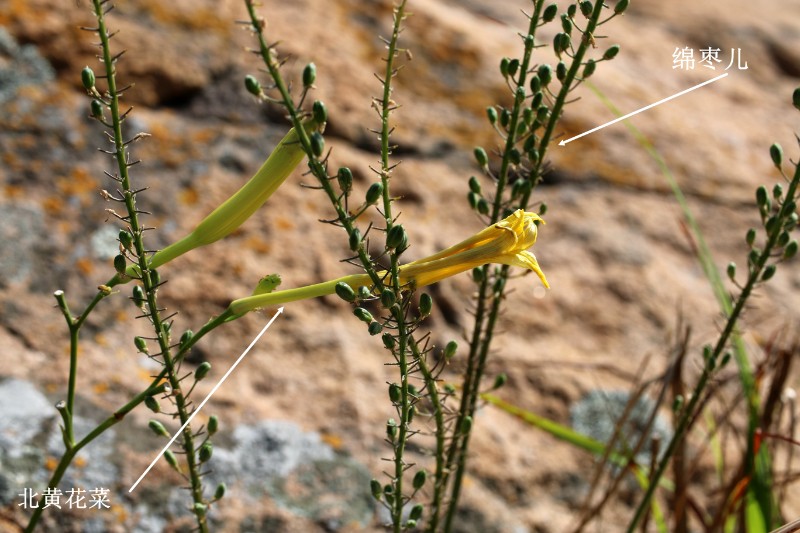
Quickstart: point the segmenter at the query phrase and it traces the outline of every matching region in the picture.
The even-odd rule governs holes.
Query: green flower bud
[[[562,14],[561,18],[562,28],[565,34],[570,35],[573,27],[573,26],[572,22],[569,17],[564,14]]]
[[[476,209],[477,205],[480,200],[480,196],[474,192],[470,191],[467,195],[468,202],[470,206],[472,209]]]
[[[614,45],[607,49],[603,55],[603,59],[606,60],[610,60],[614,58],[618,54],[620,50],[620,46],[618,45]]]
[[[501,373],[496,376],[492,389],[498,389],[504,386],[507,382],[507,376],[505,373]]]
[[[353,179],[353,175],[350,169],[346,167],[340,167],[337,173],[337,180],[340,187],[343,193],[347,194],[351,191],[352,187]]]
[[[129,250],[133,244],[133,240],[132,236],[128,231],[124,230],[120,230],[118,236],[120,243],[125,249]]]
[[[417,524],[417,520],[410,519],[406,521],[404,525],[405,529],[412,529],[416,528]]]
[[[503,128],[507,128],[510,122],[511,114],[509,110],[504,108],[501,112],[500,115],[500,123]]]
[[[321,133],[316,131],[311,134],[310,139],[311,149],[313,154],[317,157],[319,157],[323,154],[325,145],[324,139]]]
[[[360,286],[357,292],[357,299],[365,300],[369,299],[373,296],[372,295],[369,288],[365,286]]]
[[[750,266],[754,266],[758,261],[759,260],[761,251],[757,248],[754,248],[749,252],[748,257],[748,263]]]
[[[116,271],[120,274],[124,274],[127,267],[127,264],[125,256],[121,254],[114,256],[113,264]]]
[[[488,215],[490,206],[489,202],[486,199],[482,198],[478,201],[477,208],[478,212],[483,215]]]
[[[782,195],[783,195],[783,191],[782,187],[780,183],[776,183],[773,188],[773,197],[776,201],[781,199]]]
[[[302,76],[303,83],[304,87],[308,88],[315,82],[316,78],[316,67],[313,62],[306,65],[303,71]]]
[[[563,61],[559,61],[559,62],[556,69],[556,76],[559,81],[563,81],[565,78],[567,73],[567,69],[566,65]]]
[[[393,335],[387,332],[382,335],[382,340],[385,347],[390,350],[394,349],[396,343],[395,339]]]
[[[514,165],[519,165],[521,162],[521,154],[517,148],[516,147],[512,147],[508,154],[509,158],[509,161]]]
[[[445,347],[443,352],[445,359],[449,360],[456,354],[458,346],[455,341],[449,341]]]
[[[152,396],[146,396],[144,402],[146,407],[155,413],[159,413],[161,411],[159,402]]]
[[[419,470],[414,476],[412,483],[413,489],[417,490],[421,489],[424,485],[427,479],[427,472],[424,470]]]
[[[491,106],[486,108],[487,116],[489,121],[492,125],[496,124],[498,117],[497,110],[493,107]]]
[[[543,23],[547,23],[553,20],[557,14],[558,8],[556,4],[551,4],[546,7],[543,13],[542,18]]]
[[[222,499],[225,495],[227,490],[226,486],[227,485],[223,482],[217,485],[214,495],[214,500],[218,500]]]
[[[619,0],[614,9],[615,14],[622,14],[628,8],[629,4],[629,0]]]
[[[746,234],[746,241],[747,245],[752,247],[756,237],[756,232],[755,228],[749,228]]]
[[[733,262],[729,262],[726,269],[727,274],[729,278],[729,279],[733,280],[735,279],[736,271],[736,264]]]
[[[542,86],[547,86],[552,79],[552,68],[549,64],[544,64],[539,67],[537,72],[539,77],[541,81]]]
[[[198,457],[201,463],[206,462],[210,460],[213,454],[213,444],[209,441],[205,441],[201,446],[198,453]]]
[[[87,91],[91,91],[94,89],[96,80],[95,75],[93,71],[90,67],[86,66],[81,72],[81,77],[82,83],[84,87]]]
[[[543,216],[546,214],[548,207],[546,203],[542,202],[540,206],[538,214],[541,216]]]
[[[386,243],[387,248],[401,250],[407,247],[408,243],[408,237],[404,228],[400,223],[391,227],[387,234]]]
[[[209,436],[213,436],[218,430],[219,426],[219,419],[215,414],[209,417],[207,425],[207,429]]]
[[[374,182],[369,188],[366,194],[366,202],[371,205],[376,203],[381,198],[383,191],[383,186],[381,182]]]
[[[135,346],[139,352],[146,354],[149,354],[148,348],[145,339],[139,336],[135,336],[137,337],[134,337],[134,342]]]
[[[196,516],[201,517],[205,516],[207,509],[206,505],[198,502],[193,504],[193,511]]]
[[[371,336],[374,336],[380,334],[383,328],[382,324],[376,321],[370,323],[368,327],[368,331]]]
[[[397,425],[394,419],[390,418],[387,422],[386,427],[386,433],[388,438],[390,442],[394,442],[397,434]]]
[[[508,69],[510,61],[510,59],[506,57],[501,58],[500,66],[500,70],[501,74],[504,78],[508,78]]]
[[[415,527],[416,523],[423,515],[424,507],[422,504],[415,504],[412,508],[409,514],[409,519],[407,523],[413,521],[415,522],[414,526],[410,525],[408,527]]]
[[[582,76],[584,79],[588,78],[595,72],[596,68],[596,63],[594,60],[590,59],[591,60],[588,60],[584,68]]]
[[[684,397],[681,395],[677,395],[674,400],[672,406],[672,410],[675,414],[676,413],[680,412],[683,406],[684,402]]]
[[[567,11],[567,15],[570,19],[574,18],[577,12],[577,8],[575,4],[571,4],[570,6],[569,4]]]
[[[389,288],[385,288],[382,292],[380,297],[382,305],[387,309],[391,307],[396,301],[396,296],[393,290]]]
[[[246,75],[244,81],[245,87],[248,92],[255,96],[259,97],[263,95],[262,88],[259,81],[255,77],[251,75]]]
[[[471,191],[477,194],[481,194],[481,186],[479,182],[475,176],[470,176],[468,184]]]
[[[542,86],[542,81],[539,77],[538,74],[534,74],[530,80],[530,89],[533,94],[540,93]]]
[[[772,160],[774,165],[779,169],[781,168],[783,153],[781,146],[777,143],[773,143],[770,147],[770,156]]]
[[[790,235],[789,235],[788,231],[783,231],[779,236],[775,244],[779,247],[784,247],[789,243],[790,239]]]
[[[518,59],[511,59],[508,64],[508,74],[513,77],[517,72],[520,65],[520,63]]]
[[[756,197],[757,205],[763,209],[768,211],[771,205],[767,192],[766,188],[762,185],[756,189]]]
[[[777,265],[773,264],[770,264],[765,267],[761,280],[763,281],[767,281],[772,278],[775,274],[777,269]]]
[[[543,105],[537,109],[536,117],[539,122],[542,122],[546,121],[547,117],[548,117],[549,111],[548,107]]]
[[[361,231],[357,228],[354,228],[353,232],[349,235],[349,246],[352,251],[357,251],[361,245],[362,241]]]
[[[166,450],[164,453],[164,457],[167,462],[174,470],[180,473],[181,471],[176,457],[174,453],[170,450]]]
[[[207,376],[211,369],[211,365],[207,362],[202,362],[198,367],[195,372],[195,381],[199,381],[203,379]]]
[[[152,268],[149,272],[150,281],[152,286],[155,287],[159,286],[161,282],[160,274],[157,270],[153,269]]]
[[[475,267],[477,268],[473,268],[471,272],[473,281],[476,283],[480,283],[484,280],[483,269],[480,267]]]
[[[800,110],[800,86],[793,91],[792,99],[794,107]]]
[[[731,352],[726,352],[723,356],[720,363],[720,368],[725,367],[730,361],[732,357],[732,356]]]
[[[359,307],[354,309],[353,314],[360,320],[365,323],[370,324],[374,319],[370,312],[363,308]]]
[[[476,147],[473,152],[477,162],[480,167],[486,167],[488,164],[488,156],[485,150],[481,147]]]
[[[171,436],[161,422],[157,420],[150,420],[148,425],[152,432],[158,436],[170,438]]]
[[[312,115],[315,122],[321,125],[327,123],[328,113],[327,108],[325,104],[319,100],[315,100],[312,106]]]
[[[520,86],[516,89],[515,94],[515,98],[518,103],[519,103],[523,102],[526,97],[526,92],[524,87]]]
[[[355,300],[356,294],[353,288],[345,282],[338,282],[335,286],[335,291],[337,295],[343,300],[348,302],[352,302]]]
[[[553,41],[553,49],[557,56],[561,57],[560,56],[563,51],[566,50],[562,37],[566,36],[568,40],[570,38],[566,34],[559,32],[554,36]]]
[[[139,308],[143,308],[146,302],[144,292],[142,288],[137,284],[132,290],[132,297],[134,302]]]
[[[400,402],[402,393],[401,387],[395,383],[391,383],[389,386],[389,397],[392,402],[396,403]]]
[[[468,434],[471,430],[473,421],[471,416],[466,416],[462,421],[460,425],[460,430],[461,434]]]
[[[104,115],[103,111],[104,111],[102,102],[96,99],[93,99],[90,105],[91,116],[98,120],[103,120]]]
[[[593,6],[591,2],[587,0],[585,0],[580,2],[580,7],[581,13],[585,16],[583,17],[589,18],[591,15],[593,10]]]
[[[373,478],[370,482],[370,488],[372,496],[378,501],[382,500],[383,489],[379,481]]]
[[[792,258],[797,254],[798,250],[798,240],[793,240],[787,244],[785,248],[782,256],[785,261]]]

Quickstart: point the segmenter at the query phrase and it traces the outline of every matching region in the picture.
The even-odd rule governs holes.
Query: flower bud
[[[382,305],[386,308],[392,307],[396,301],[396,296],[393,290],[389,288],[385,288],[382,292],[380,297]]]
[[[132,290],[132,297],[134,302],[139,308],[143,308],[146,302],[144,292],[140,285],[136,285]]]
[[[781,198],[783,194],[783,189],[780,183],[776,183],[773,188],[773,197],[776,201],[781,199]]]
[[[418,520],[423,516],[424,506],[421,504],[415,504],[412,508],[409,514],[409,518],[408,523],[413,521],[415,525]],[[409,524],[409,528],[414,527],[414,526],[410,525]],[[416,476],[415,479],[416,481]]]
[[[415,475],[412,482],[412,485],[415,490],[421,489],[424,485],[427,479],[427,472],[424,470],[419,470]]]
[[[559,62],[556,69],[556,75],[558,80],[563,82],[565,78],[567,73],[567,69],[566,65],[564,61],[559,61]]]
[[[134,337],[134,344],[138,351],[147,355],[149,353],[147,345],[145,339],[139,336],[135,336],[137,337]]]
[[[493,125],[497,122],[498,116],[496,109],[491,106],[486,108],[487,115],[489,122]]]
[[[164,453],[164,458],[173,469],[180,473],[180,468],[176,457],[174,453],[170,450],[166,450]]]
[[[793,91],[792,99],[794,107],[800,110],[800,86]]]
[[[382,340],[385,347],[390,350],[393,350],[395,346],[396,342],[396,341],[393,335],[387,332],[382,335]]]
[[[396,403],[400,402],[401,398],[401,392],[402,394],[401,387],[397,384],[392,382],[389,386],[389,397],[392,402]]]
[[[471,274],[472,272],[472,278],[475,283],[480,283],[482,282],[484,278],[483,270],[481,267],[477,267],[472,269]]]
[[[620,46],[618,45],[614,45],[607,49],[603,55],[603,59],[606,60],[610,60],[614,58],[618,54],[620,50]]]
[[[198,453],[198,457],[201,463],[208,462],[206,461],[210,460],[213,454],[213,444],[209,441],[205,441],[201,446]]]
[[[518,103],[520,103],[524,101],[526,97],[526,92],[524,87],[520,86],[516,89],[515,94],[515,98]]]
[[[146,396],[144,402],[146,407],[155,413],[160,413],[161,410],[160,405],[156,398],[152,396]]]
[[[202,503],[198,502],[194,503],[192,508],[195,515],[199,517],[201,517],[205,516],[207,509],[206,505]]]
[[[148,424],[149,428],[158,436],[161,436],[169,438],[170,436],[163,424],[157,420],[150,420]]]
[[[381,182],[374,182],[369,188],[366,194],[366,201],[368,205],[375,204],[381,198],[383,191],[383,186]]]
[[[404,527],[406,529],[411,530],[415,529],[417,525],[417,521],[412,519],[409,519],[405,522]]]
[[[575,4],[570,4],[568,7],[567,11],[567,15],[570,19],[574,18],[577,12],[577,8]]]
[[[387,234],[386,243],[387,248],[392,249],[403,249],[407,247],[408,243],[408,238],[405,230],[401,224],[398,224],[391,227]]]
[[[477,194],[474,192],[470,191],[467,195],[468,202],[470,206],[473,210],[477,208],[478,203],[481,199],[479,194]]]
[[[583,17],[589,18],[591,15],[593,10],[593,6],[591,2],[587,0],[585,0],[580,2],[580,7],[581,13],[585,16]]]
[[[504,386],[507,382],[507,376],[505,373],[501,373],[496,376],[492,389],[498,389]]]
[[[311,134],[310,139],[311,148],[312,152],[316,157],[320,157],[323,153],[325,144],[323,136],[320,132],[315,131]]]
[[[588,60],[584,68],[582,76],[584,79],[588,78],[595,72],[596,68],[596,63],[594,60],[590,59],[591,60]]]
[[[124,230],[120,230],[118,236],[120,244],[122,245],[124,249],[129,250],[133,244],[133,240],[132,236],[128,231]]]
[[[315,82],[316,78],[316,67],[313,62],[306,65],[303,71],[302,76],[303,83],[304,87],[308,88]]]
[[[628,8],[629,4],[629,0],[619,0],[616,5],[614,9],[615,14],[622,14]]]
[[[544,216],[546,214],[548,207],[546,203],[542,202],[539,209],[538,213],[540,216]],[[525,182],[528,184],[531,182]]]
[[[461,433],[464,434],[468,434],[471,430],[473,421],[471,416],[466,416],[462,421],[459,428]]]
[[[531,92],[535,94],[540,92],[542,85],[542,81],[539,77],[538,74],[534,74],[531,78],[530,83],[530,88]]]
[[[542,18],[543,23],[547,23],[553,20],[557,14],[558,8],[556,4],[551,4],[546,7],[543,13]]]
[[[394,442],[397,432],[397,425],[394,419],[390,418],[387,422],[386,427],[386,433],[388,438],[390,442]]]
[[[219,426],[219,419],[215,414],[209,417],[207,425],[207,429],[209,436],[213,436],[218,430]]]
[[[81,72],[81,77],[82,83],[84,87],[87,91],[91,91],[94,89],[96,80],[95,75],[93,71],[90,67],[86,66]]]
[[[729,262],[726,269],[727,274],[729,278],[729,279],[733,280],[735,279],[736,271],[736,264],[733,262]]]
[[[787,244],[784,250],[783,257],[784,261],[792,258],[797,254],[798,250],[798,240],[793,240]]]
[[[214,495],[214,500],[219,500],[223,498],[225,496],[227,488],[225,483],[223,482],[222,482],[217,485]]]
[[[353,175],[350,169],[346,167],[340,167],[337,173],[337,180],[340,187],[343,193],[347,194],[351,191],[352,187],[353,179]]]
[[[312,115],[315,122],[321,125],[327,123],[328,113],[327,108],[325,104],[319,100],[315,100],[312,106]]]
[[[783,153],[781,146],[777,143],[773,143],[770,147],[770,156],[772,160],[774,165],[779,169],[781,168]]]
[[[338,282],[335,287],[335,291],[338,296],[342,299],[348,302],[354,302],[356,295],[354,289],[349,285],[345,282]]]
[[[370,289],[366,286],[360,286],[357,292],[357,298],[362,300],[366,300],[371,298],[372,296]]]
[[[374,320],[370,312],[365,309],[360,307],[356,307],[352,313],[360,320],[368,324]]]
[[[508,69],[510,61],[510,59],[504,56],[501,60],[500,65],[500,69],[501,75],[505,78],[507,78],[509,74]]]
[[[103,105],[101,101],[94,99],[90,105],[91,116],[98,120],[103,120],[104,116],[103,111]]]
[[[746,241],[747,245],[752,247],[756,237],[756,232],[755,228],[749,228],[746,234]]]
[[[756,197],[757,205],[764,210],[768,211],[771,205],[767,192],[766,187],[762,186],[757,187],[756,193]]]
[[[449,341],[444,349],[444,357],[448,360],[452,358],[456,354],[458,346],[455,341]]]
[[[263,92],[260,83],[254,76],[250,75],[246,75],[244,81],[245,87],[247,91],[253,95],[258,97],[262,96]]]
[[[156,269],[152,269],[149,271],[150,277],[150,281],[152,286],[155,287],[159,286],[161,282],[160,274]]]
[[[481,186],[476,177],[475,176],[471,176],[468,183],[471,191],[477,194],[481,194]]]
[[[371,336],[374,336],[380,334],[383,328],[382,324],[376,321],[370,323],[368,327],[368,331]]]
[[[541,81],[542,86],[547,86],[552,79],[552,67],[547,64],[542,64],[539,68],[537,72],[539,77]]]
[[[519,68],[520,64],[519,60],[517,59],[511,59],[508,64],[508,75],[513,77],[517,72]]]
[[[478,212],[483,215],[488,215],[489,211],[490,204],[489,203],[486,199],[482,198],[478,201],[477,208]]]
[[[767,281],[772,278],[775,274],[777,269],[777,265],[773,264],[770,264],[765,267],[761,280],[763,281]]]
[[[473,152],[477,162],[481,167],[486,167],[488,164],[488,155],[482,147],[476,147]]]
[[[380,501],[383,493],[383,489],[379,481],[373,478],[370,482],[370,488],[372,496],[377,500]]]
[[[352,232],[349,237],[349,246],[352,251],[357,251],[361,245],[362,241],[361,231],[357,228],[354,228]]]
[[[124,274],[127,267],[127,264],[125,256],[121,254],[114,256],[113,264],[115,269],[118,274]]]
[[[202,362],[198,367],[195,372],[195,381],[199,381],[205,378],[211,370],[211,366],[209,362]]]

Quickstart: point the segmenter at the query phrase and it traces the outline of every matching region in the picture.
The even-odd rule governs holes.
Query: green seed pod
[[[704,345],[703,350],[703,360],[707,362],[712,356],[713,352],[712,346],[708,345]]]
[[[104,114],[103,103],[96,99],[91,102],[90,106],[91,116],[98,120],[103,120]]]
[[[622,14],[628,8],[629,4],[629,0],[619,0],[614,9],[615,14]]]
[[[433,301],[431,296],[427,293],[422,293],[420,297],[419,306],[420,315],[423,317],[427,317],[431,314],[432,310]]]
[[[549,109],[545,106],[543,105],[537,109],[537,112],[536,117],[539,122],[544,122],[547,118],[549,113]]]
[[[460,430],[461,434],[468,434],[471,430],[473,421],[471,416],[466,416],[462,421],[460,425]]]
[[[207,509],[206,505],[198,502],[193,504],[193,511],[196,516],[201,517],[205,516]]]
[[[756,197],[757,205],[763,209],[768,210],[771,205],[767,192],[766,187],[762,186],[757,187],[756,193]]]
[[[203,379],[207,376],[211,369],[211,364],[208,362],[202,362],[198,367],[195,372],[195,381],[199,381]]]
[[[166,450],[164,453],[164,458],[172,468],[176,471],[180,473],[180,468],[176,457],[174,453],[170,450]]]
[[[387,422],[386,427],[386,433],[388,438],[390,442],[394,442],[397,434],[397,425],[394,419],[390,418]]]
[[[324,124],[327,122],[328,114],[327,108],[325,104],[319,100],[315,100],[312,106],[312,114],[314,121],[318,124]]]
[[[209,436],[213,436],[217,432],[219,428],[219,419],[215,414],[209,417],[207,425],[207,429]]]
[[[560,61],[557,66],[556,71],[556,76],[559,81],[563,81],[565,78],[567,73],[567,69],[566,65],[564,61]]]
[[[412,519],[408,519],[404,524],[404,528],[407,529],[415,529],[417,525],[417,521]]]
[[[501,60],[499,68],[500,68],[501,75],[505,78],[507,78],[509,74],[508,73],[508,69],[510,61],[510,59],[504,56]]]
[[[495,281],[493,285],[493,292],[497,294],[503,293],[502,292],[506,283],[506,278],[502,277],[498,277]]]
[[[518,59],[511,59],[508,64],[508,74],[513,77],[517,72],[519,68],[520,64],[520,63]]]
[[[748,257],[748,263],[750,266],[754,266],[758,261],[759,260],[761,251],[757,248],[754,248],[749,252]]]
[[[133,244],[133,240],[132,236],[128,231],[124,230],[120,230],[118,236],[120,244],[127,250],[129,250]]]
[[[353,288],[345,282],[338,282],[335,286],[335,293],[343,300],[348,302],[352,302],[355,300],[356,294]]]
[[[783,207],[785,213],[792,213],[793,215],[796,213],[797,207],[796,202],[793,200],[788,200],[788,198]]]
[[[570,19],[574,18],[577,12],[577,8],[575,4],[570,4],[572,5],[569,5],[567,10],[567,14]]]
[[[476,177],[474,176],[470,176],[468,184],[471,191],[477,194],[481,194],[481,186]]]
[[[262,96],[263,92],[260,83],[254,76],[250,75],[246,75],[244,81],[245,89],[250,93],[255,96]]]
[[[382,340],[384,345],[387,349],[392,350],[394,349],[396,343],[395,339],[393,335],[387,332],[382,335]]]
[[[794,107],[800,110],[800,86],[793,91],[792,99]]]
[[[368,327],[368,331],[371,336],[374,336],[380,334],[383,328],[382,324],[378,323],[380,322],[375,321],[375,322],[370,323]]]
[[[783,194],[783,189],[780,183],[776,183],[773,188],[773,199],[778,200],[780,200]]]
[[[556,4],[551,4],[546,7],[543,13],[542,18],[543,23],[547,23],[553,20],[557,14],[558,8]]]
[[[379,481],[373,478],[370,482],[370,487],[372,496],[378,501],[381,501],[383,493],[383,489]]]
[[[523,179],[518,179],[513,182],[511,189],[511,195],[512,199],[516,199],[522,194],[523,186]]]
[[[472,278],[475,283],[480,283],[482,282],[484,277],[483,273],[483,269],[481,267],[477,267],[472,269]]]
[[[779,170],[781,167],[783,156],[783,151],[781,147],[778,143],[773,143],[770,147],[770,156],[774,164]]]
[[[565,34],[570,35],[573,28],[573,26],[572,22],[569,17],[568,17],[564,14],[562,14],[561,18],[562,28]]]
[[[144,293],[142,288],[138,284],[132,288],[132,297],[135,304],[138,308],[143,308],[146,302]]]
[[[362,238],[360,230],[358,228],[354,228],[352,233],[349,236],[349,245],[350,249],[354,252],[358,250],[362,243]]]
[[[524,87],[520,86],[516,89],[515,94],[515,98],[518,103],[520,103],[524,101],[526,97],[526,92]]]
[[[149,354],[148,348],[145,339],[139,336],[135,336],[137,337],[134,337],[134,342],[135,346],[139,352],[146,354]]]
[[[727,365],[730,361],[732,357],[732,356],[731,352],[726,352],[723,356],[720,363],[720,368],[727,366]]]
[[[304,87],[308,88],[315,82],[316,78],[316,67],[313,62],[306,65],[303,71],[302,76],[303,83]]]
[[[166,437],[168,438],[171,436],[167,431],[163,424],[156,420],[150,420],[148,425],[152,432],[158,436]]]
[[[412,485],[415,490],[421,489],[424,485],[427,479],[427,472],[424,470],[419,470],[415,475],[412,482]]]
[[[474,192],[470,191],[467,195],[468,202],[470,206],[473,210],[477,208],[477,205],[480,200],[480,196]]]
[[[585,16],[583,17],[589,18],[591,15],[593,10],[593,6],[591,2],[587,0],[585,0],[580,2],[580,7],[581,13]]]
[[[729,262],[726,269],[727,274],[729,278],[729,279],[733,280],[735,279],[736,271],[736,264],[733,262]]]
[[[488,215],[489,213],[489,206],[490,208],[489,202],[485,199],[481,198],[478,202],[477,207],[478,212],[483,215]]]
[[[443,391],[447,394],[451,394],[449,395],[455,394],[456,390],[454,385],[450,383],[446,383],[443,388]]]
[[[121,254],[114,256],[113,264],[115,269],[118,274],[124,274],[127,267],[127,264],[125,256]]]
[[[144,402],[146,407],[156,414],[161,412],[160,404],[155,397],[151,396],[146,396]]]
[[[505,373],[501,373],[496,376],[492,389],[495,390],[500,388],[504,386],[507,382],[507,376]]]
[[[519,165],[521,162],[521,154],[519,150],[515,147],[511,147],[513,148],[508,152],[509,160],[513,165]]]
[[[606,60],[610,60],[614,58],[618,54],[620,50],[620,46],[618,45],[614,45],[607,49],[603,55],[603,59]]]
[[[788,232],[789,231],[783,231],[779,236],[776,242],[777,247],[784,247],[788,244],[790,240],[790,236]]]
[[[539,77],[538,74],[534,74],[531,78],[530,83],[530,88],[531,92],[535,94],[540,92],[542,85],[542,81]]]
[[[389,288],[385,288],[382,292],[380,298],[381,302],[384,307],[388,309],[393,306],[396,301],[396,296],[393,290]]]
[[[386,243],[387,248],[392,249],[402,249],[408,246],[408,236],[402,224],[398,224],[391,227],[387,234]]]
[[[383,186],[381,182],[374,182],[369,188],[366,194],[366,202],[370,205],[375,204],[381,198],[383,191]]]
[[[396,403],[400,402],[402,394],[401,387],[395,383],[391,383],[389,386],[389,397],[392,403]]]
[[[755,228],[749,228],[746,234],[746,241],[747,245],[752,247],[756,237],[756,232]]]
[[[152,286],[155,287],[159,286],[161,282],[160,274],[157,270],[153,269],[152,268],[149,272],[150,281]]]
[[[562,36],[565,36],[565,34],[560,32],[554,36],[553,41],[553,48],[556,55],[560,57],[560,55],[564,50]]]
[[[90,67],[86,66],[81,72],[81,77],[82,83],[84,87],[87,91],[91,91],[95,86],[96,79],[93,71]]]
[[[497,111],[494,107],[490,106],[491,107],[487,107],[486,111],[487,113],[487,117],[489,121],[492,125],[496,124],[498,117]]]
[[[777,265],[773,264],[770,264],[765,267],[761,280],[763,281],[767,281],[772,278],[775,274],[777,269]]]
[[[445,347],[443,352],[445,359],[449,360],[456,354],[458,346],[455,341],[449,341]]]
[[[507,128],[510,122],[510,119],[511,115],[509,110],[507,109],[502,109],[500,116],[500,123],[503,128]]]
[[[412,508],[409,514],[409,518],[408,522],[414,521],[416,526],[416,522],[423,516],[424,506],[421,504],[415,504]],[[414,527],[413,525],[408,527]]]
[[[407,418],[407,423],[410,424],[413,422],[414,417],[416,413],[416,407],[417,406],[413,405],[409,408]]]
[[[681,395],[677,395],[674,400],[672,406],[672,410],[675,414],[676,413],[680,412],[683,406],[684,402],[684,397]]]
[[[354,309],[353,314],[360,320],[365,323],[370,324],[374,319],[370,312],[363,308],[359,307]]]
[[[788,243],[784,249],[783,256],[782,256],[784,260],[788,260],[792,258],[797,254],[798,250],[798,240],[793,240]]]
[[[352,187],[353,179],[353,175],[350,169],[346,167],[340,167],[337,173],[337,180],[340,187],[343,193],[347,194],[351,191]]]
[[[201,446],[198,453],[198,457],[201,463],[206,462],[210,460],[213,454],[213,444],[209,441],[205,441]]]
[[[360,286],[357,292],[357,299],[366,300],[370,299],[372,296],[371,292],[369,288],[365,286]]]
[[[546,203],[542,202],[540,206],[538,214],[541,216],[543,216],[546,214],[548,207]]]
[[[217,485],[214,495],[214,500],[219,500],[223,498],[225,496],[227,488],[225,483],[223,482],[222,482]]]
[[[323,154],[325,145],[324,139],[321,133],[316,131],[311,134],[310,139],[311,149],[313,154],[317,157],[319,157]]]
[[[541,81],[542,86],[547,86],[552,79],[552,68],[549,64],[544,64],[539,67],[537,72],[539,77]]]
[[[585,79],[589,78],[595,71],[596,69],[596,63],[594,60],[590,59],[591,60],[588,60],[584,68],[582,76]]]
[[[537,92],[539,93],[535,93],[531,101],[531,107],[526,107],[523,111],[523,121],[526,126],[530,126],[534,120],[533,105],[536,101],[536,108],[541,102],[541,98],[542,92]],[[526,147],[528,146],[528,142],[534,137],[532,135],[526,139]]]
[[[482,147],[476,147],[473,152],[477,162],[481,167],[486,167],[488,164],[488,155]]]

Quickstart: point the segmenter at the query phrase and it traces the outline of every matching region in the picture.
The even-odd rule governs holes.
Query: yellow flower
[[[400,267],[400,281],[402,285],[411,284],[415,287],[421,287],[489,263],[495,263],[521,267],[535,272],[545,287],[550,287],[534,255],[527,250],[536,242],[538,231],[537,222],[545,222],[536,214],[517,209],[512,215],[469,238],[436,254],[407,264]],[[337,283],[344,282],[355,289],[373,286],[368,274],[357,274],[309,286],[238,299],[230,304],[229,311],[238,314],[262,307],[333,294]],[[378,272],[381,277],[387,276],[387,272]]]

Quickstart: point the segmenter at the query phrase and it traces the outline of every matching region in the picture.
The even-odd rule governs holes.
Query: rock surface
[[[541,292],[530,275],[514,281],[489,367],[489,378],[504,371],[510,380],[498,394],[525,408],[568,425],[570,406],[591,390],[630,389],[640,367],[648,379],[664,371],[681,320],[692,325],[688,369],[697,369],[701,345],[715,340],[721,321],[718,306],[693,252],[680,211],[659,168],[620,123],[550,151],[553,169],[534,197],[550,206],[535,251],[553,289]],[[44,404],[13,393],[18,416],[32,408],[37,419],[57,420],[52,404],[65,395],[68,364],[66,327],[51,295],[63,289],[76,311],[113,272],[108,251],[118,225],[97,192],[114,186],[101,172],[112,169],[105,136],[90,119],[78,72],[87,64],[96,66],[94,37],[76,28],[92,24],[87,2],[11,1],[0,3],[0,69],[0,375],[6,384],[32,383],[49,398]],[[733,50],[740,49],[748,70],[731,67],[728,77],[631,119],[664,157],[702,227],[718,265],[745,261],[744,231],[758,223],[753,189],[780,180],[766,149],[779,141],[794,161],[800,121],[788,101],[800,78],[800,4],[787,0],[759,3],[634,0],[626,14],[603,27],[599,50],[618,42],[623,50],[614,61],[601,63],[591,82],[625,114],[723,73]],[[123,100],[133,106],[128,133],[147,132],[150,137],[130,147],[142,164],[131,168],[149,224],[156,227],[148,244],[157,249],[181,237],[251,175],[286,131],[280,110],[264,108],[247,95],[240,81],[247,72],[261,76],[257,59],[243,50],[255,41],[233,21],[245,19],[244,3],[232,0],[121,1],[110,17],[115,50],[128,50],[117,65],[123,84],[135,83]],[[482,228],[466,203],[467,178],[478,173],[470,158],[473,145],[494,148],[500,142],[485,120],[485,107],[510,98],[496,69],[501,57],[517,55],[527,2],[412,0],[402,43],[414,56],[401,71],[395,91],[397,160],[394,182],[412,245],[405,258],[418,259],[457,242]],[[393,414],[385,390],[394,375],[386,353],[336,297],[293,303],[205,409],[221,416],[231,439],[270,420],[289,420],[297,432],[320,436],[327,450],[291,481],[296,497],[317,493],[301,484],[316,475],[342,487],[347,477],[330,463],[341,464],[354,478],[379,476],[389,451],[383,440],[385,419]],[[286,288],[309,284],[354,272],[340,260],[350,253],[341,231],[316,221],[333,216],[323,194],[299,186],[311,178],[296,173],[250,221],[228,238],[165,267],[161,303],[177,311],[176,330],[195,329],[237,297],[249,294],[261,276],[278,271]],[[374,77],[392,17],[389,2],[298,0],[265,4],[269,32],[288,61],[283,70],[297,84],[302,67],[311,60],[319,67],[314,97],[326,101],[331,116],[326,138],[333,168],[345,163],[355,171],[357,196],[373,181],[377,142],[369,129],[378,125],[369,101],[380,89]],[[564,531],[574,526],[592,458],[488,406],[478,416],[460,531]],[[96,310],[83,332],[79,389],[86,420],[101,419],[149,382],[149,360],[136,354],[131,337],[147,332],[124,288]],[[114,519],[120,530],[156,531],[166,526],[150,507],[177,479],[160,463],[138,499],[123,502],[123,493],[147,465],[159,442],[146,431],[148,414],[139,409],[115,430],[126,460],[117,464]],[[304,516],[291,498],[261,497],[259,513],[250,514],[241,487],[219,506],[220,517],[241,520],[240,531],[350,531],[377,528],[380,517],[347,519],[325,507]],[[796,261],[781,266],[747,315],[747,342],[755,360],[762,355],[763,338],[798,327],[800,274]],[[469,326],[472,283],[465,274],[431,289],[436,303],[429,325],[435,345],[462,338]],[[270,310],[238,320],[201,343],[194,357],[211,362],[218,379],[272,315]],[[565,139],[616,118],[585,85],[565,113],[561,134]],[[675,48],[721,48],[718,68],[672,69]],[[0,442],[11,455],[21,448],[7,444],[24,426],[0,419]],[[622,503],[602,521],[602,530],[615,531],[632,512]],[[783,504],[787,516],[800,514],[796,488]],[[557,25],[542,28],[541,42],[551,43]],[[0,487],[0,498],[15,497],[22,487]],[[56,445],[42,440],[38,454],[50,457]],[[553,62],[548,46],[537,51],[536,61]],[[456,360],[445,376],[456,380],[461,364]]]

